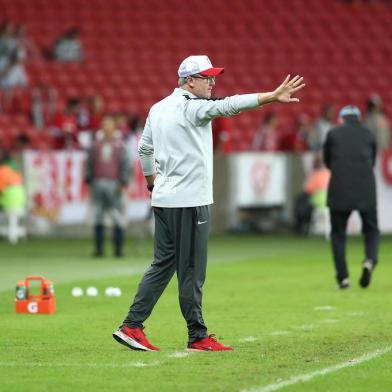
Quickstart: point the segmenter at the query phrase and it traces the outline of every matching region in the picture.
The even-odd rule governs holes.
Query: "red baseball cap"
[[[179,77],[185,77],[197,74],[200,74],[206,76],[216,76],[221,74],[224,72],[224,68],[217,67],[213,67],[211,62],[207,55],[194,55],[190,56],[183,60],[179,67],[178,72]]]

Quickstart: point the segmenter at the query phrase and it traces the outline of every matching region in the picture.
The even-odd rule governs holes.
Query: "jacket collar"
[[[177,95],[188,96],[191,98],[197,98],[197,96],[196,96],[187,90],[180,88],[175,88],[173,92],[173,94]]]

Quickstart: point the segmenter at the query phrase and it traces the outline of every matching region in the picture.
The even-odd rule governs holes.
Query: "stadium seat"
[[[223,96],[237,93],[272,89],[281,81],[285,73],[299,73],[305,76],[309,87],[301,96],[302,102],[298,107],[288,106],[276,111],[287,118],[305,112],[316,115],[326,102],[341,102],[347,100],[361,105],[370,93],[377,92],[383,97],[387,114],[392,115],[392,97],[388,87],[392,74],[390,65],[391,7],[385,2],[371,4],[359,3],[350,5],[338,0],[294,0],[289,8],[282,1],[254,0],[232,2],[229,8],[224,0],[209,0],[208,11],[196,24],[188,22],[200,6],[198,0],[190,0],[185,7],[181,0],[172,0],[168,2],[134,0],[131,5],[128,0],[89,0],[50,1],[1,0],[0,4],[6,18],[25,23],[33,40],[48,51],[59,35],[72,25],[81,27],[81,38],[85,48],[85,59],[84,63],[60,64],[47,60],[27,65],[31,85],[42,84],[59,87],[60,100],[75,95],[86,96],[96,92],[103,94],[110,108],[133,106],[145,114],[154,101],[169,93],[176,83],[176,69],[182,58],[192,53],[208,53],[215,63],[224,66],[226,70],[216,87],[217,94]],[[246,135],[252,135],[259,124],[260,114],[234,120],[237,125],[244,129]],[[29,98],[20,96],[13,104],[12,112],[28,113]],[[243,141],[238,149],[246,149]]]

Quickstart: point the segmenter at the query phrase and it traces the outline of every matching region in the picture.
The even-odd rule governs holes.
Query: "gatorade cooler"
[[[43,314],[51,314],[56,312],[56,303],[54,295],[54,287],[52,281],[48,280],[40,276],[27,276],[24,281],[17,282],[16,290],[15,307],[16,313]],[[40,289],[40,293],[37,295],[31,295],[30,282],[32,281],[40,281],[41,284]]]

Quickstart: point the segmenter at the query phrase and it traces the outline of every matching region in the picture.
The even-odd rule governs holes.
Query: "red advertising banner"
[[[23,156],[25,180],[27,192],[29,208],[33,215],[47,218],[54,223],[61,224],[77,224],[86,222],[90,206],[88,188],[83,181],[86,153],[82,151],[58,151],[54,152],[26,151]],[[142,219],[147,213],[150,205],[149,195],[145,185],[145,180],[139,162],[135,159],[133,166],[133,176],[126,192],[128,219]]]

